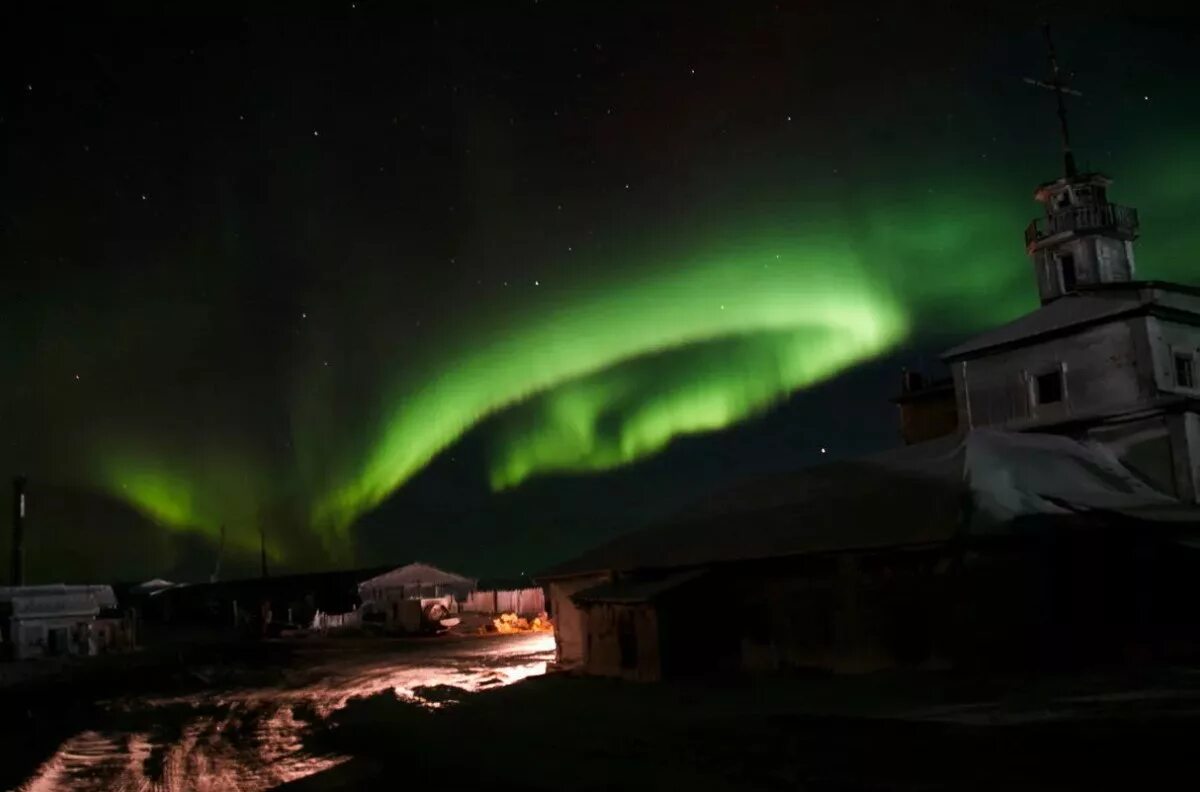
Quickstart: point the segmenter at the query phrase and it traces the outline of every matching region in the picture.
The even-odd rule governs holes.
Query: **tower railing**
[[[1136,209],[1115,204],[1106,203],[1097,205],[1074,206],[1055,211],[1045,218],[1037,218],[1031,221],[1025,231],[1025,246],[1029,247],[1047,238],[1066,232],[1082,232],[1111,231],[1130,238],[1136,237],[1139,225],[1138,215]]]

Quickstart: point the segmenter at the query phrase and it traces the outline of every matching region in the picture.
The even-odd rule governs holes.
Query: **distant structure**
[[[929,380],[920,372],[904,370],[900,394],[891,400],[899,406],[901,435],[907,446],[955,433],[959,427],[953,380],[949,377]]]
[[[1033,197],[1044,206],[1044,216],[1029,222],[1024,241],[1034,272],[1042,307],[1016,320],[983,333],[943,353],[942,358],[952,371],[959,430],[985,426],[1020,431],[1054,432],[1103,443],[1124,463],[1160,490],[1187,503],[1196,503],[1200,487],[1200,395],[1197,359],[1200,354],[1200,288],[1171,283],[1137,280],[1134,246],[1139,230],[1138,211],[1109,201],[1110,177],[1094,172],[1078,172],[1071,148],[1063,95],[1071,92],[1063,81],[1047,31],[1052,75],[1049,83],[1036,83],[1055,90],[1062,133],[1064,175],[1038,186]]]
[[[74,655],[87,656],[132,648],[134,639],[132,623],[120,614],[113,590],[109,585],[54,585],[0,587],[0,651],[6,659],[22,660],[52,656]]]

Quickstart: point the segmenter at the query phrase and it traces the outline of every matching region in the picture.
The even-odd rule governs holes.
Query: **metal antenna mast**
[[[1048,59],[1050,67],[1050,76],[1048,82],[1026,77],[1025,82],[1054,92],[1056,97],[1057,112],[1060,123],[1061,142],[1064,162],[1065,174],[1068,178],[1076,176],[1078,172],[1071,145],[1065,99],[1065,95],[1082,96],[1081,92],[1071,89],[1068,84],[1074,73],[1064,75],[1059,66],[1051,34],[1051,27],[1047,24],[1043,27],[1048,53]]]

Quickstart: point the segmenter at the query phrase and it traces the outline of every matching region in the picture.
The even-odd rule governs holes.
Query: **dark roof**
[[[1158,310],[1162,292],[1195,296],[1200,295],[1200,289],[1188,285],[1157,281],[1130,281],[1079,286],[1078,292],[1065,295],[1019,318],[974,337],[942,354],[943,361],[973,357],[976,353],[1003,347],[1019,347],[1036,340],[1063,334],[1089,326],[1104,323],[1135,314]],[[1192,310],[1163,306],[1162,310],[1174,317],[1192,315]]]
[[[543,579],[607,570],[692,567],[710,563],[758,559],[840,550],[926,544],[947,539],[958,529],[960,507],[966,494],[959,437],[950,436],[855,460],[834,463],[804,471],[752,481],[705,502],[667,525],[657,525],[624,535],[536,576]]]
[[[697,579],[705,574],[708,570],[698,569],[670,575],[664,578],[637,581],[624,578],[602,583],[575,593],[570,597],[575,601],[583,603],[597,602],[616,603],[634,603],[649,602],[679,586]]]
[[[638,530],[615,539],[537,576],[543,580],[601,572],[680,571],[718,564],[833,552],[913,548],[940,543],[960,535],[974,538],[1007,534],[1015,522],[1031,515],[1053,519],[1089,515],[1099,524],[1109,521],[1200,526],[1200,511],[1148,486],[1102,446],[1060,435],[976,429],[963,436],[953,435],[871,456],[751,482],[710,500],[675,521]]]
[[[973,354],[998,347],[1023,344],[1032,340],[1112,320],[1138,312],[1149,304],[1137,289],[1103,294],[1081,293],[1065,295],[1017,319],[976,336],[942,354],[942,359],[948,361],[972,356]]]

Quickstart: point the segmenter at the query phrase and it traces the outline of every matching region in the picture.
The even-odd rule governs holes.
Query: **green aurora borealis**
[[[934,375],[937,350],[1037,306],[1021,231],[1040,210],[1031,192],[1059,171],[1052,98],[1020,79],[1043,74],[1042,2],[940,7],[937,26],[907,8],[746,1],[718,10],[692,4],[649,4],[634,14],[600,3],[374,5],[286,19],[262,8],[228,17],[203,5],[188,12],[29,18],[20,23],[0,121],[0,265],[0,362],[6,370],[0,460],[31,481],[31,564],[46,581],[77,575],[208,576],[222,534],[242,574],[253,570],[262,536],[277,570],[373,564],[423,553],[480,574],[525,569],[527,549],[572,553],[738,479],[780,471],[894,443],[890,373],[916,365]],[[1084,95],[1069,102],[1080,165],[1113,176],[1112,200],[1139,209],[1138,277],[1196,282],[1200,193],[1194,28],[1131,6],[1108,14],[1091,4],[1081,13],[1061,8],[1059,48]]]
[[[262,493],[313,492],[307,519],[331,553],[345,548],[348,527],[480,422],[494,415],[489,469],[481,472],[493,489],[511,488],[538,474],[603,470],[637,461],[681,435],[725,429],[800,390],[896,348],[920,326],[950,338],[1009,318],[1033,306],[1032,286],[1018,235],[1036,205],[1007,200],[1001,187],[972,190],[947,186],[904,200],[903,190],[880,191],[849,217],[831,207],[823,222],[807,229],[796,223],[754,227],[724,235],[752,243],[710,243],[652,268],[639,262],[606,283],[538,283],[517,306],[464,326],[442,324],[448,342],[423,358],[411,359],[387,387],[379,414],[344,433],[354,439],[323,459],[319,472],[288,481],[286,490],[251,475],[254,466],[225,459],[175,473],[167,457],[133,453],[125,457],[99,456],[102,479],[111,492],[168,526],[211,533],[223,522],[239,527],[231,536],[252,548],[265,505]],[[1118,183],[1116,195],[1142,207],[1145,217],[1169,219],[1198,200],[1171,162],[1161,159],[1134,170],[1144,176],[1133,188]],[[1174,251],[1178,238],[1139,244],[1139,266],[1146,277],[1187,277],[1185,268],[1163,266],[1161,251]],[[300,457],[322,455],[310,447]]]

